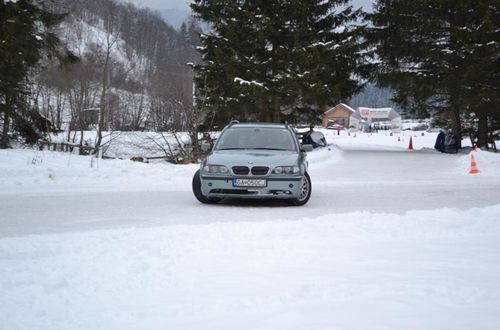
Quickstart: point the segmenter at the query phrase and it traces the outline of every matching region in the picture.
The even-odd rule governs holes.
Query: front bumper
[[[200,177],[201,181],[201,189],[204,196],[209,197],[216,197],[223,198],[227,197],[255,199],[265,198],[290,199],[299,197],[300,193],[301,183],[303,176],[275,177],[259,177],[237,176],[202,176]],[[233,179],[265,179],[267,183],[267,187],[233,187]]]

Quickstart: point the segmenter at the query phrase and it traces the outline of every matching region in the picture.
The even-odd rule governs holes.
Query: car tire
[[[208,198],[202,194],[201,188],[200,171],[199,169],[194,175],[192,181],[192,189],[193,193],[198,201],[204,204],[214,204],[220,201],[222,199],[218,198]]]
[[[292,199],[288,201],[289,205],[298,206],[302,206],[306,204],[310,198],[312,190],[312,185],[311,180],[307,172],[306,171],[304,177],[301,183],[301,196],[298,198]]]

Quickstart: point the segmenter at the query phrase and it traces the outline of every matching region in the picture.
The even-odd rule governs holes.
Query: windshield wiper
[[[247,148],[217,148],[219,149],[215,149],[218,150],[244,150]]]
[[[259,150],[268,150],[283,151],[291,151],[291,150],[279,148],[254,148],[252,149]]]

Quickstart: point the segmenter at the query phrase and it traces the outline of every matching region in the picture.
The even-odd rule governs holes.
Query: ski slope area
[[[500,155],[479,151],[475,154],[481,174],[469,176],[470,154],[446,155],[432,151],[435,135],[414,137],[415,149],[412,153],[396,137],[380,134],[335,137],[336,132],[325,130],[330,147],[308,153],[309,169],[313,184],[311,201],[305,207],[289,207],[280,202],[240,201],[234,200],[215,205],[200,205],[191,194],[191,178],[198,165],[145,164],[122,160],[91,161],[89,157],[29,150],[0,150],[0,283],[0,329],[368,329],[498,329],[500,319]]]

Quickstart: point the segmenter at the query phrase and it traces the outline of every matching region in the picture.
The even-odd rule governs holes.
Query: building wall
[[[397,117],[391,121],[392,127],[392,131],[395,133],[400,133],[401,131],[401,126],[402,124],[401,117]]]
[[[331,111],[324,115],[322,119],[322,124],[325,128],[326,127],[328,126],[329,122],[336,122],[341,124],[345,127],[349,127],[349,121],[351,112],[343,107],[341,106],[337,106]]]
[[[354,117],[352,117],[350,118],[350,122],[349,129],[352,131],[358,131],[360,128],[360,120]]]

